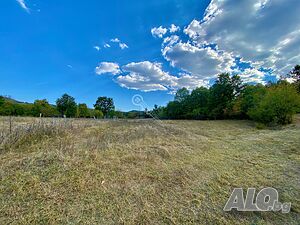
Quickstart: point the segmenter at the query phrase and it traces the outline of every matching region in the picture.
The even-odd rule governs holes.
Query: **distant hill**
[[[24,102],[16,100],[9,96],[0,95],[0,97],[2,97],[6,100],[4,101],[8,101],[15,104],[23,104],[30,105],[34,103],[32,103]],[[130,111],[126,111],[128,112],[119,111],[125,114],[127,116],[129,114],[131,114],[133,117],[134,113],[136,116],[144,116],[145,112],[143,111],[136,110],[132,110]],[[50,105],[55,107],[55,104],[50,104]]]
[[[121,111],[119,112],[125,113],[123,114],[127,116],[130,115],[133,117],[146,117],[145,112],[146,111],[135,110],[131,110],[126,112]],[[8,96],[0,95],[0,97],[3,97],[5,101],[6,101],[16,104],[22,104],[31,105],[34,103],[26,102],[18,101],[18,100],[11,98],[13,97]],[[55,105],[54,104],[50,104],[50,105],[55,107]]]
[[[6,100],[4,101],[7,101],[18,104],[34,104],[32,103],[25,102],[19,101],[14,99],[9,96],[0,96],[2,97]]]

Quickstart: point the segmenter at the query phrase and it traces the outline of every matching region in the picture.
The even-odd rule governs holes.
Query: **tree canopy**
[[[185,88],[179,89],[175,95],[174,101],[169,102],[166,107],[155,107],[152,113],[163,119],[251,119],[264,124],[271,125],[291,123],[292,117],[296,112],[300,112],[300,96],[296,91],[295,86],[281,79],[276,83],[271,83],[267,85],[257,84],[243,84],[241,78],[237,75],[230,76],[230,74],[224,73],[219,75],[214,85],[209,88],[201,87],[194,89],[191,93]],[[293,71],[298,71],[298,67]],[[294,72],[296,75],[298,72]]]
[[[103,113],[106,118],[109,114],[109,113],[115,110],[114,102],[112,98],[104,97],[98,97],[98,98],[95,104],[94,103],[94,107],[95,109],[100,111],[103,112]]]
[[[300,93],[300,65],[296,65],[293,69],[288,75],[288,77],[292,78],[294,80],[294,84],[298,93]]]
[[[69,94],[65,94],[61,96],[63,97],[57,99],[56,103],[57,109],[62,116],[71,117],[75,117],[77,108],[76,102],[74,97],[67,95]]]

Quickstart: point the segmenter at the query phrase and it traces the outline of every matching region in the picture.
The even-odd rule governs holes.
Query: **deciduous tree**
[[[67,94],[64,94],[61,98],[57,99],[56,103],[57,109],[62,116],[64,116],[64,115],[68,117],[75,117],[77,109],[77,105],[76,104],[75,99]]]
[[[96,110],[101,110],[99,111],[103,112],[104,116],[107,117],[109,113],[115,109],[114,102],[112,98],[104,97],[98,97],[98,98],[95,104],[94,105],[94,106]]]

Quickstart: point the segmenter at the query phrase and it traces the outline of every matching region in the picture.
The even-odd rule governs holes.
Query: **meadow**
[[[229,120],[219,121],[183,121],[124,120],[64,119],[31,118],[13,117],[10,123],[9,117],[0,117],[0,224],[300,224],[300,117],[298,116],[293,124],[287,126],[260,130],[256,128],[254,122]],[[234,187],[255,188],[273,187],[278,190],[281,202],[292,202],[291,213],[285,214],[278,212],[224,212],[223,208]]]

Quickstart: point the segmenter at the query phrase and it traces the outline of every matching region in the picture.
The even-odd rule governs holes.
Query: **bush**
[[[104,116],[103,112],[99,110],[95,110],[97,109],[91,111],[91,116],[97,119],[102,119]]]
[[[293,115],[299,110],[300,106],[300,97],[293,86],[289,85],[277,85],[279,86],[270,87],[267,91],[266,95],[262,98],[257,107],[249,110],[248,114],[250,118],[258,122],[268,125],[283,125],[288,124],[292,122]]]
[[[244,90],[243,90],[238,102],[239,102],[240,112],[242,118],[244,118],[248,119],[249,117],[248,112],[253,109],[256,108],[261,101],[264,97],[266,93],[267,89],[266,87],[260,84],[256,84],[258,85],[247,85]]]

